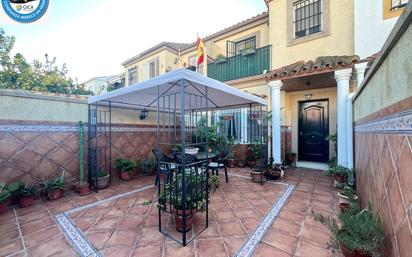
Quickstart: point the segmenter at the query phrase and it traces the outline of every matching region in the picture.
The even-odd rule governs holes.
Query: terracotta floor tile
[[[30,248],[27,250],[30,257],[47,257],[57,253],[69,247],[71,247],[70,246],[64,237],[65,236],[59,236],[57,237],[56,237],[52,240],[47,241],[43,243]]]
[[[86,218],[98,218],[105,214],[107,212],[107,208],[95,207],[90,209],[89,209],[84,212],[80,215],[77,217]]]
[[[305,224],[303,228],[302,234],[301,236],[307,240],[310,241],[318,243],[324,246],[325,247],[327,247],[327,243],[329,242],[330,238],[330,233],[329,233],[324,230],[320,229],[316,227]]]
[[[72,247],[69,247],[52,255],[49,257],[78,257],[77,253],[75,251]]]
[[[237,219],[233,211],[229,210],[224,210],[220,211],[215,211],[215,216],[217,221],[220,222],[234,221],[237,220]]]
[[[24,241],[27,248],[29,248],[39,244],[45,241],[52,239],[57,236],[62,234],[61,230],[56,226],[58,225],[54,225],[49,227],[30,234],[30,235],[24,237]]]
[[[248,201],[240,199],[235,199],[237,200],[231,200],[230,202],[232,206],[232,208],[242,209],[245,208],[251,208],[251,206]]]
[[[92,227],[91,228],[92,231],[101,230],[106,230],[115,229],[117,225],[121,222],[122,218],[120,217],[103,217]]]
[[[78,219],[74,220],[74,221],[76,225],[80,230],[84,232],[91,228],[91,226],[95,224],[97,220],[98,219],[90,218],[80,218],[82,219]]]
[[[290,235],[291,234],[284,233],[283,231],[275,230],[274,231],[273,229],[268,231],[263,240],[263,242],[286,252],[292,254],[298,240],[298,238]]]
[[[199,240],[197,244],[197,256],[200,257],[226,257],[228,256],[226,252],[225,248],[221,239],[202,239],[204,240]]]
[[[14,240],[0,245],[0,256],[6,256],[20,251],[24,249],[23,248],[22,243],[20,238],[18,238]]]
[[[278,217],[274,222],[271,228],[273,230],[275,230],[282,231],[291,235],[291,236],[298,237],[301,229],[301,225],[299,225],[291,221]]]
[[[213,222],[208,224],[208,228],[201,233],[198,237],[199,239],[212,238],[220,238],[220,234],[216,223]],[[205,228],[205,225],[203,224],[195,224],[194,226],[194,230],[196,234]]]
[[[104,215],[104,217],[118,217],[125,216],[128,209],[128,207],[111,207]]]
[[[156,245],[147,245],[143,246],[140,246],[136,247],[131,256],[132,257],[160,257],[162,256],[163,248],[162,246]]]
[[[130,247],[109,247],[111,248],[106,248],[103,250],[101,252],[104,257],[127,257],[131,254],[132,248]]]
[[[247,209],[240,208],[235,210],[237,211],[235,212],[236,216],[240,219],[244,219],[260,217],[261,216],[252,209],[253,208]]]
[[[140,216],[125,216],[123,219],[117,226],[118,229],[136,229],[143,223],[144,217]]]
[[[34,221],[38,221],[38,220],[50,217],[50,216],[47,210],[43,210],[38,212],[30,214],[29,214],[22,216],[18,216],[19,224],[22,226],[30,223]]]
[[[53,220],[50,216],[43,219],[34,221],[22,226],[21,225],[21,229],[23,236],[25,236],[43,229],[55,224],[54,220]]]
[[[223,237],[242,236],[246,236],[247,234],[242,226],[240,222],[236,221],[234,222],[228,222],[218,223],[219,228],[223,236]]]
[[[155,227],[146,227],[141,229],[138,239],[138,244],[141,245],[157,245],[162,244],[162,243],[164,239],[164,235],[160,233],[157,226]]]
[[[179,244],[173,243],[166,243],[163,257],[193,257],[195,256],[195,252],[193,248],[193,244],[191,244],[185,247],[183,247]]]
[[[224,200],[222,201],[221,201],[214,203],[211,204],[211,209],[216,210],[227,210],[231,208],[229,202]]]
[[[0,245],[14,240],[18,238],[19,236],[19,230],[16,228],[13,229],[4,231],[0,233]]]
[[[249,234],[253,232],[254,230],[255,232],[256,227],[257,227],[261,220],[257,218],[251,218],[253,219],[249,219],[241,220],[241,221],[244,226]]]
[[[298,243],[295,253],[295,257],[315,257],[313,256],[320,257],[333,257],[333,255],[331,251],[327,249],[316,244],[312,244],[304,240],[300,240]]]
[[[239,238],[226,238],[224,239],[226,246],[227,247],[229,256],[234,256],[235,254],[239,249],[242,245],[243,243],[246,239],[246,237],[241,237]]]
[[[86,237],[90,240],[97,249],[103,249],[103,248],[113,233],[113,231],[109,230],[105,230],[107,231],[96,231],[87,233]]]
[[[17,208],[16,211],[17,215],[20,216],[31,214],[45,209],[47,206],[46,205],[42,203],[40,199],[36,200],[35,199],[35,203],[31,206],[26,208]]]
[[[132,246],[134,243],[136,239],[137,235],[137,230],[132,230],[128,229],[130,230],[117,230],[115,231],[107,242],[107,247],[122,246]]]
[[[277,248],[271,246],[264,243],[261,243],[257,248],[253,256],[256,257],[290,257],[293,256]]]

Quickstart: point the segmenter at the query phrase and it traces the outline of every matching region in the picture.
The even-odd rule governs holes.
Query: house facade
[[[90,79],[86,81],[81,84],[86,89],[90,91],[95,95],[100,95],[116,89],[121,88],[125,86],[125,73],[121,73],[113,76],[107,76],[95,77]]]
[[[283,162],[286,153],[296,152],[299,166],[323,168],[329,159],[336,156],[339,164],[353,168],[352,131],[350,98],[361,81],[367,68],[382,45],[404,7],[406,0],[395,1],[313,0],[265,0],[268,11],[203,38],[208,58],[207,65],[200,66],[197,71],[205,75],[269,100],[272,113],[272,151],[275,162]],[[175,69],[196,66],[196,43],[179,43],[163,42],[123,62],[126,75],[126,86],[134,84]],[[337,143],[327,140],[328,136],[338,134]]]

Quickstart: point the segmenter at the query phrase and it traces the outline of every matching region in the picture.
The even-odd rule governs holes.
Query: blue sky
[[[159,0],[153,1],[127,0],[50,0],[50,5],[45,17],[31,24],[20,24],[12,22],[1,8],[0,13],[0,27],[5,29],[7,33],[16,37],[15,52],[20,52],[28,59],[42,59],[45,53],[56,57],[60,63],[66,62],[72,77],[77,77],[81,82],[93,76],[112,75],[123,71],[121,62],[162,41],[185,42],[192,42],[196,40],[196,33],[203,37],[265,11],[266,7],[263,0]]]

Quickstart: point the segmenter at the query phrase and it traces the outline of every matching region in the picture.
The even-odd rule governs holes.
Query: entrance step
[[[304,161],[297,161],[296,163],[296,167],[302,168],[315,169],[319,170],[326,171],[329,169],[329,166],[325,163],[312,162]]]

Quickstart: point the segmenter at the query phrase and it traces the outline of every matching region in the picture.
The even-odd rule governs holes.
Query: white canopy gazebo
[[[190,181],[185,181],[186,175],[182,175],[179,184],[183,184],[182,189],[177,196],[185,200],[188,195],[191,203],[182,200],[183,217],[183,231],[181,240],[174,237],[162,223],[161,215],[165,212],[172,213],[172,208],[168,206],[162,206],[162,213],[159,208],[159,231],[185,245],[195,237],[188,238],[186,234],[186,209],[191,212],[199,209],[199,206],[192,206],[192,202],[199,194],[208,198],[208,178],[207,169],[199,173],[199,166],[207,167],[209,151],[208,138],[208,128],[211,121],[210,116],[211,111],[221,109],[248,108],[247,118],[255,122],[248,122],[249,131],[255,129],[259,132],[254,134],[262,145],[267,143],[266,116],[266,100],[235,88],[187,69],[179,69],[145,81],[103,95],[90,97],[88,101],[89,105],[89,182],[93,190],[99,188],[97,176],[97,172],[104,166],[111,171],[112,162],[111,143],[112,107],[121,108],[131,108],[153,110],[157,110],[157,151],[162,151],[167,146],[180,145],[182,160],[176,156],[176,162],[172,165],[177,165],[180,172],[186,174],[187,170],[191,171]],[[189,163],[184,150],[188,147],[197,147],[203,149],[206,157],[203,161]],[[158,188],[158,194],[161,195],[167,187],[163,185],[169,183],[173,175],[162,173],[164,178],[163,183],[160,181],[161,165],[171,166],[158,160],[157,164],[158,170],[157,175],[159,179]],[[193,184],[193,180],[203,182],[200,187],[196,184],[196,190],[191,186],[187,187],[188,182]],[[206,229],[208,225],[208,205],[206,200]],[[100,127],[104,127],[104,139],[100,139]],[[264,158],[260,158],[267,164],[267,151]],[[202,125],[205,131],[199,132]],[[165,169],[172,174],[171,169]],[[98,114],[99,108],[103,113]],[[167,192],[171,194],[177,192]]]

